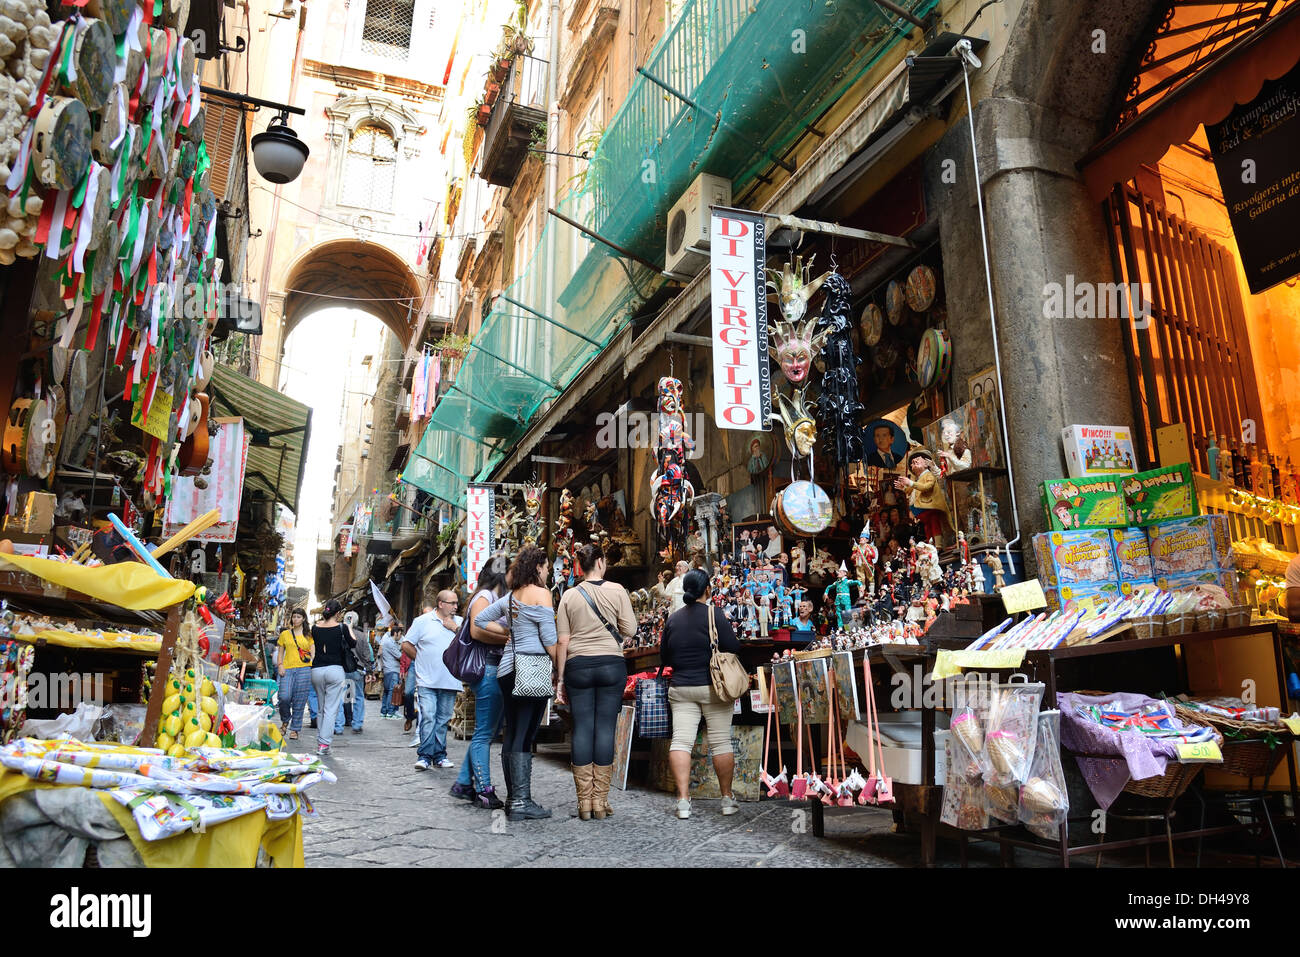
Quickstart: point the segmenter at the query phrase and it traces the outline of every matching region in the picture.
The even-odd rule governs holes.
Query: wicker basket
[[[1138,780],[1130,779],[1123,789],[1124,792],[1143,797],[1152,798],[1174,799],[1182,795],[1205,765],[1197,763],[1192,765],[1169,760],[1165,774],[1159,776]]]
[[[1250,605],[1241,605],[1231,606],[1226,609],[1226,627],[1231,628],[1237,628],[1249,626],[1252,618],[1252,610]]]
[[[1249,778],[1267,778],[1278,766],[1294,743],[1294,736],[1287,730],[1205,714],[1182,705],[1176,705],[1176,714],[1184,721],[1213,728],[1222,736],[1223,763],[1219,768],[1232,775]]]
[[[1127,619],[1132,629],[1134,638],[1141,639],[1149,639],[1163,635],[1165,630],[1163,616],[1159,615],[1140,616]]]
[[[1194,617],[1191,613],[1179,612],[1167,613],[1162,616],[1164,620],[1164,635],[1182,635],[1194,631]]]

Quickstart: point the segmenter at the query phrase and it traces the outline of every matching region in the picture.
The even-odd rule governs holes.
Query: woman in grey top
[[[551,812],[531,800],[531,774],[532,750],[541,721],[549,704],[549,697],[515,697],[515,655],[547,653],[553,660],[557,652],[557,637],[551,592],[546,587],[548,567],[545,551],[530,545],[522,549],[508,571],[506,583],[510,591],[477,614],[472,621],[479,629],[501,637],[511,637],[504,647],[497,674],[505,705],[505,726],[503,734],[502,763],[508,791],[507,815],[510,820],[550,818]],[[503,614],[512,615],[513,631],[503,628],[498,622]]]

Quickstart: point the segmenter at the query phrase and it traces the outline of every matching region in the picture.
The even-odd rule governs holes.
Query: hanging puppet
[[[860,361],[854,350],[852,342],[851,290],[848,280],[838,273],[832,273],[825,279],[826,297],[821,314],[816,323],[819,335],[823,337],[821,356],[823,371],[817,411],[821,425],[833,436],[834,460],[838,468],[847,468],[850,464],[861,461],[864,455],[864,436],[857,417],[866,409],[859,400],[859,389],[856,369]]]
[[[656,440],[656,459],[659,467],[651,477],[652,509],[657,526],[659,538],[669,553],[684,550],[687,534],[687,503],[696,493],[686,474],[687,453],[694,448],[694,442],[686,430],[685,416],[682,407],[682,382],[674,377],[661,377],[658,386],[658,434]]]
[[[573,496],[566,488],[560,492],[559,513],[553,538],[555,549],[552,590],[558,595],[562,595],[565,589],[572,586],[574,577],[573,545],[574,541],[573,522]]]
[[[536,484],[526,484],[524,490],[524,505],[525,527],[522,545],[527,546],[540,544],[543,534],[543,528],[541,518],[542,504],[546,489],[546,485]]]

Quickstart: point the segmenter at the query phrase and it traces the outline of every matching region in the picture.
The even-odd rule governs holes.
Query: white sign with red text
[[[471,592],[477,589],[478,573],[492,554],[494,542],[494,493],[490,486],[468,485],[467,492],[466,545],[467,549],[466,574],[467,588]]]
[[[718,428],[757,431],[769,431],[771,406],[765,274],[765,225],[760,215],[715,209],[712,213],[710,257],[715,418]]]

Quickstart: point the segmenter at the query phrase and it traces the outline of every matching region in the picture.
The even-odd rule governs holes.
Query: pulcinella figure
[[[687,452],[694,449],[694,441],[686,431],[685,415],[682,409],[682,382],[674,377],[661,377],[658,387],[658,401],[659,427],[656,442],[656,458],[659,467],[651,477],[652,507],[660,539],[671,552],[684,548],[687,533],[685,505],[696,493],[686,474]]]
[[[864,455],[863,431],[857,417],[866,409],[859,400],[859,390],[856,370],[860,360],[853,350],[852,341],[851,290],[848,281],[841,274],[833,273],[825,280],[826,300],[817,323],[819,334],[825,337],[821,351],[821,359],[824,365],[817,411],[822,428],[831,435],[835,463],[840,469],[862,460]]]

